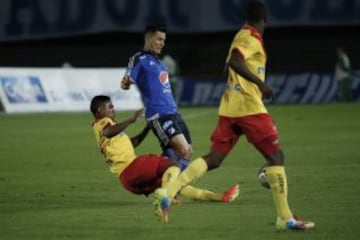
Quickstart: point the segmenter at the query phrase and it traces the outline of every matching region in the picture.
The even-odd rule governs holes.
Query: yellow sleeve
[[[99,123],[99,129],[103,130],[105,127],[114,125],[115,124],[114,121],[107,117],[100,119],[98,125]]]
[[[246,59],[247,59],[254,54],[254,41],[248,36],[244,36],[244,34],[239,34],[234,40],[232,44],[232,50],[236,50],[240,52],[246,61]]]
[[[105,127],[114,125],[116,123],[113,120],[107,117],[104,118],[96,120],[93,124],[93,126],[95,137],[99,145],[101,145],[100,144],[102,140],[101,140],[104,136],[103,137],[102,131]]]

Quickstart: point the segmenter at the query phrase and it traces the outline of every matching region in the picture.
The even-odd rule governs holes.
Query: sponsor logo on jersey
[[[241,89],[241,85],[238,83],[236,84],[227,85],[226,88],[228,91],[240,91]]]
[[[168,83],[169,83],[168,73],[165,71],[161,71],[159,75],[159,78],[160,82],[164,85]]]
[[[264,74],[265,72],[265,67],[258,67],[257,71],[259,75],[260,74]]]

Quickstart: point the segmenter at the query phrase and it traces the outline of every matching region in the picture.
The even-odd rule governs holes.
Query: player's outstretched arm
[[[133,116],[122,122],[118,123],[114,125],[105,127],[102,132],[105,137],[110,138],[120,133],[125,130],[128,126],[135,122],[139,119],[143,117],[144,113],[144,109],[141,109],[134,112]]]
[[[149,132],[150,128],[151,129],[149,124],[148,122],[141,132],[137,135],[132,137],[131,140],[133,147],[135,148],[141,144]]]

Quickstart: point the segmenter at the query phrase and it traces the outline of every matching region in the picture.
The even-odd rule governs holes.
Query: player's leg
[[[154,195],[154,200],[155,212],[158,217],[164,222],[168,222],[168,212],[170,205],[171,199],[174,199],[178,192],[184,189],[183,194],[190,198],[196,199],[209,200],[209,198],[215,200],[220,200],[225,199],[222,201],[227,202],[231,201],[237,197],[239,193],[237,184],[227,191],[222,195],[214,196],[217,195],[208,191],[189,187],[188,184],[194,181],[202,176],[207,170],[207,163],[205,159],[209,160],[212,155],[208,153],[207,158],[199,158],[191,162],[187,168],[183,171],[180,174],[174,181],[170,182],[162,187],[155,190]]]
[[[269,163],[269,166],[265,167],[266,171],[267,177],[274,200],[275,205],[277,212],[277,216],[284,220],[292,218],[292,213],[289,206],[287,196],[288,198],[288,190],[287,179],[285,169],[283,163],[283,154],[279,147],[272,144],[273,141],[276,141],[277,137],[275,136],[270,136],[259,143],[255,143],[260,152],[262,153]]]
[[[290,209],[288,202],[288,187],[285,166],[280,164],[284,162],[284,157],[283,153],[280,149],[272,154],[264,155],[271,165],[266,167],[266,171],[267,177],[272,193],[277,212],[276,228],[279,230],[288,230],[286,229],[295,230],[303,230],[312,228],[316,227],[314,223],[309,221],[304,221],[296,219],[296,218]],[[268,140],[268,143],[272,142],[272,140]]]
[[[163,155],[167,156],[177,161],[180,166],[181,170],[182,171],[188,167],[190,158],[192,153],[191,140],[190,133],[185,123],[179,114],[171,117],[173,123],[172,127],[172,131],[168,132],[168,138],[170,139],[169,144],[165,146],[165,150],[163,151]],[[173,198],[173,202],[180,203],[181,201],[178,196]]]
[[[187,141],[185,137],[182,133],[178,133],[180,134],[174,135],[171,137],[170,142],[166,149],[164,150],[164,154],[169,157],[175,157],[175,159],[181,166],[181,170],[183,170],[188,166],[190,157],[191,157],[192,153],[192,147]],[[169,154],[169,150],[173,152],[172,153],[170,152]]]
[[[182,171],[176,180],[170,183],[165,187],[160,188],[155,191],[155,193],[159,192],[162,196],[166,195],[173,199],[179,191],[192,182],[199,178],[205,173],[209,170],[216,168],[220,166],[222,161],[228,153],[236,143],[238,139],[237,133],[234,133],[232,129],[228,118],[220,117],[216,128],[211,138],[213,144],[210,153],[202,157],[196,159],[192,161],[186,169]],[[219,153],[218,151],[224,151],[223,153]],[[158,202],[160,200],[155,200]]]
[[[167,157],[157,155],[149,154],[139,156],[120,174],[119,179],[124,188],[131,192],[135,194],[143,194],[147,195],[153,192],[155,189],[167,184],[176,179],[179,174],[180,170],[178,164]]]
[[[265,114],[261,114],[248,117],[242,119],[242,127],[248,139],[266,159],[268,162],[266,169],[267,176],[274,200],[275,206],[279,217],[284,220],[292,218],[292,213],[289,207],[287,199],[287,180],[284,167],[284,161],[283,154],[280,148],[277,131],[269,115]]]
[[[271,189],[278,218],[277,223],[277,228],[281,228],[278,226],[286,226],[286,228],[300,230],[312,227],[311,223],[306,225],[304,222],[294,220],[293,214],[288,203],[288,187],[286,174],[284,166],[284,155],[280,147],[276,128],[272,120],[268,114],[261,114],[249,117],[242,120],[242,127],[248,139],[262,154],[266,158],[268,165],[266,168],[267,179]]]
[[[148,170],[148,177],[149,181],[147,182],[148,186],[146,186],[154,192],[154,199],[153,204],[155,209],[155,213],[158,217],[160,221],[164,222],[168,222],[168,211],[171,205],[171,201],[166,190],[159,187],[165,187],[176,179],[180,173],[180,169],[177,162],[164,156],[153,155],[149,155],[142,160],[153,163],[149,164],[142,164],[144,168],[153,168],[155,171]]]
[[[191,135],[186,123],[183,119],[180,114],[177,114],[172,116],[173,120],[173,126],[175,130],[173,134],[169,136],[170,138],[170,142],[168,146],[171,150],[172,148],[179,159],[177,160],[180,164],[181,165],[181,169],[183,170],[188,166],[192,153],[192,145],[191,147],[192,142]]]
[[[178,176],[181,170],[180,169],[177,162],[173,160],[163,156],[160,156],[161,160],[160,164],[159,165],[158,171],[163,173],[161,177],[162,182],[161,187],[160,189],[158,185],[157,188],[154,192],[154,199],[153,204],[155,208],[155,213],[162,222],[167,223],[168,221],[168,212],[172,201],[168,194],[168,192],[165,187],[172,183]],[[166,168],[166,165],[170,160],[171,164]],[[168,160],[165,163],[164,159]]]
[[[182,170],[186,168],[188,164],[190,157],[192,153],[191,143],[191,139],[190,134],[186,125],[179,114],[175,114],[166,116],[150,121],[153,132],[158,139],[160,143],[163,150],[162,155],[167,156],[172,159],[176,160],[181,166]]]
[[[236,199],[239,195],[239,185],[235,184],[228,189],[226,190],[222,193],[218,192],[214,192],[206,189],[197,188],[193,186],[189,185],[186,186],[180,190],[180,194],[185,197],[193,200],[210,201],[224,202],[226,203],[231,202]]]
[[[189,160],[188,160],[184,158],[179,157],[176,153],[173,148],[169,147],[168,147],[164,149],[162,155],[165,156],[169,157],[169,158],[173,159],[179,163],[180,165],[181,170],[184,170],[189,164]]]
[[[218,123],[211,137],[212,144],[210,152],[202,157],[197,158],[192,161],[189,165],[179,176],[173,183],[169,184],[168,189],[169,195],[173,198],[181,189],[189,184],[199,178],[208,171],[216,168],[220,166],[223,160],[230,151],[237,141],[239,136],[237,132],[236,134],[231,127],[230,119],[222,117],[219,117]]]

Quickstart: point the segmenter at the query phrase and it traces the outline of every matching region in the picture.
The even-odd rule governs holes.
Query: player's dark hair
[[[154,32],[158,31],[162,32],[167,33],[167,28],[165,24],[160,24],[156,23],[158,24],[150,24],[145,27],[144,34],[151,33],[156,33]]]
[[[245,17],[247,22],[252,23],[257,23],[263,20],[267,21],[267,17],[265,5],[260,1],[258,0],[251,0],[247,3]]]
[[[92,98],[90,105],[90,110],[95,118],[96,116],[96,114],[98,109],[102,104],[106,102],[111,101],[111,98],[109,96],[101,95],[97,95]]]

